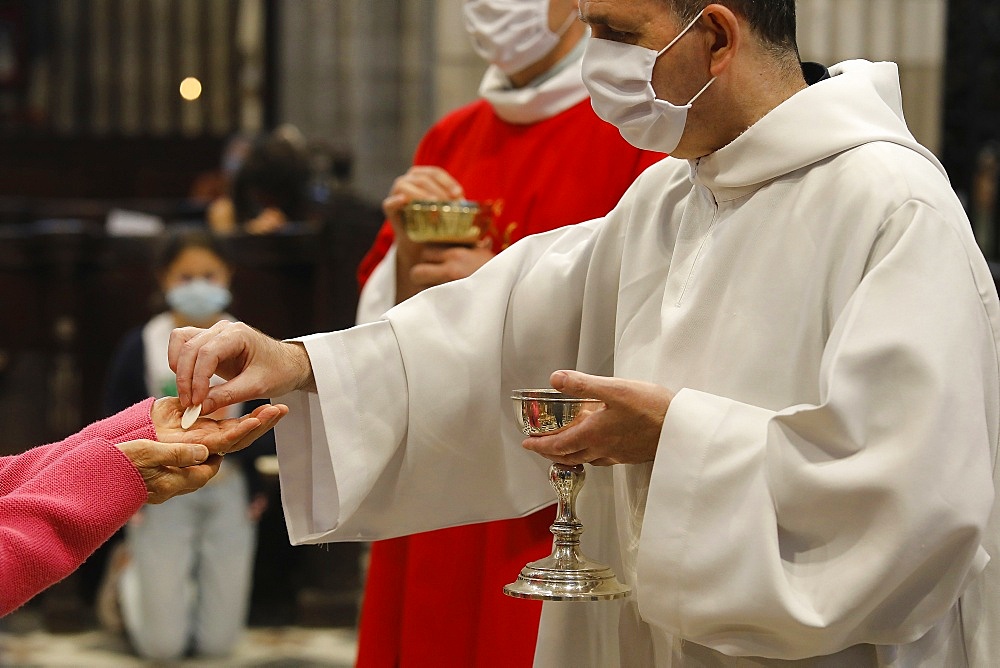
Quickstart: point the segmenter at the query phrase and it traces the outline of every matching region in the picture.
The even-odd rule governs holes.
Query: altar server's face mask
[[[200,321],[212,316],[220,314],[231,302],[231,293],[226,287],[203,279],[196,279],[176,285],[166,293],[165,298],[170,308],[194,321]]]
[[[465,0],[463,11],[466,29],[472,40],[473,47],[478,54],[508,75],[521,71],[540,60],[555,48],[563,34],[567,31],[577,17],[576,11],[571,12],[557,32],[551,32],[548,21],[549,0]]]
[[[593,38],[588,41],[582,63],[583,77],[597,115],[617,127],[624,138],[637,148],[671,154],[677,147],[685,129],[688,111],[694,103],[714,81],[715,76],[685,105],[679,106],[657,98],[651,82],[654,68],[658,59],[684,36],[701,19],[701,14],[686,26],[677,36],[659,52],[637,45]]]

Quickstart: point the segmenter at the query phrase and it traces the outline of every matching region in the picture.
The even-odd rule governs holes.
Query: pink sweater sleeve
[[[147,491],[140,475],[128,459],[115,445],[129,440],[157,438],[150,416],[153,399],[148,399],[112,417],[96,422],[63,441],[35,448],[20,455],[0,458],[0,616],[7,614],[41,591],[70,574],[98,547],[119,529],[147,500]]]

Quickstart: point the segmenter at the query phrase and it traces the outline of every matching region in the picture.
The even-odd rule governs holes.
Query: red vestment
[[[522,518],[456,527],[373,543],[361,618],[358,663],[359,668],[405,667],[531,666],[534,653],[542,603],[510,598],[501,593],[504,585],[514,580],[524,564],[548,555],[553,541],[548,529],[555,517],[554,505]],[[441,166],[461,184],[468,200],[501,202],[491,235],[494,253],[524,236],[599,217],[609,212],[640,172],[664,156],[631,147],[613,126],[598,119],[587,99],[558,114],[531,124],[519,125],[502,121],[484,99],[448,114],[427,133],[417,150],[413,164]],[[392,228],[387,221],[357,273],[362,285],[393,244]]]

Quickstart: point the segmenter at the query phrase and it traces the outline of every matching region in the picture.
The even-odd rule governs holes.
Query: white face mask
[[[518,72],[539,61],[553,49],[576,18],[576,12],[571,12],[558,32],[552,32],[548,26],[549,0],[466,0],[463,9],[466,29],[472,40],[473,47],[479,55],[508,75]]]
[[[651,82],[654,67],[658,59],[692,28],[701,17],[700,15],[690,23],[668,44],[658,52],[640,46],[594,38],[588,42],[582,64],[584,82],[591,96],[592,106],[599,117],[617,127],[624,138],[637,148],[671,154],[677,147],[684,132],[688,111],[701,94],[715,81],[715,76],[685,105],[679,106],[657,98]]]
[[[168,291],[165,296],[167,304],[174,310],[193,320],[198,321],[219,314],[230,304],[232,297],[228,289],[222,286],[203,279],[196,279],[181,284]]]

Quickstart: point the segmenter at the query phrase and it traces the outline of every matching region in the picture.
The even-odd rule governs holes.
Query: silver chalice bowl
[[[515,416],[522,431],[527,436],[539,436],[557,433],[570,425],[581,413],[595,410],[603,403],[597,399],[571,397],[553,389],[526,389],[513,391],[511,398],[514,402]]]
[[[580,554],[580,537],[584,529],[575,512],[576,499],[585,479],[585,466],[553,463],[549,470],[549,480],[557,494],[558,504],[555,522],[549,528],[554,536],[553,551],[548,557],[528,564],[522,569],[516,581],[504,587],[504,593],[513,597],[544,600],[573,601],[610,600],[629,596],[632,588],[619,582],[614,573],[608,566],[593,561]],[[538,436],[556,433],[570,426],[581,413],[595,410],[603,403],[596,399],[575,398],[550,389],[514,390],[512,397],[516,418],[526,436]]]
[[[419,243],[431,243],[455,245],[473,245],[482,237],[488,223],[487,217],[482,211],[479,203],[465,200],[454,201],[413,201],[403,207],[402,214],[405,232],[412,241]]]

